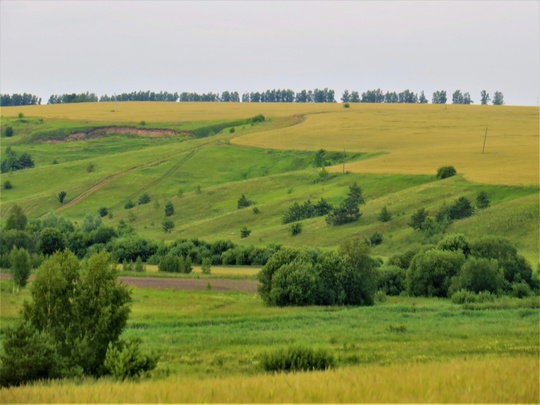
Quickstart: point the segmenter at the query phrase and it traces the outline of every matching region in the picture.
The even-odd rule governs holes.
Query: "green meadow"
[[[116,228],[123,220],[139,235],[166,243],[182,238],[198,238],[205,241],[230,240],[238,244],[265,246],[271,244],[330,249],[353,237],[367,239],[376,232],[383,236],[382,243],[371,248],[372,255],[383,260],[416,246],[438,242],[445,234],[425,235],[409,227],[410,216],[422,206],[434,216],[440,207],[464,196],[474,203],[479,192],[486,192],[491,206],[450,224],[445,233],[461,233],[471,238],[494,234],[510,239],[536,270],[539,262],[539,185],[537,180],[538,150],[537,110],[514,107],[447,106],[450,118],[431,106],[351,106],[350,122],[340,105],[224,105],[220,103],[99,103],[91,104],[2,108],[2,132],[11,125],[15,136],[1,139],[2,159],[8,146],[18,154],[30,153],[36,167],[1,174],[1,184],[9,181],[13,188],[0,190],[0,212],[3,224],[13,204],[21,205],[30,221],[54,212],[79,224],[105,206],[110,211],[102,222]],[[458,305],[447,299],[388,297],[369,307],[266,307],[258,294],[211,290],[214,277],[253,281],[257,269],[213,268],[211,276],[199,274],[199,268],[187,277],[208,279],[208,291],[180,291],[133,287],[132,313],[123,336],[143,338],[143,348],[162,355],[150,379],[123,383],[107,379],[46,382],[0,390],[0,402],[412,402],[538,402],[539,297],[523,299],[504,297],[490,303]],[[328,226],[323,217],[302,220],[302,233],[292,236],[288,225],[282,224],[282,216],[292,204],[323,199],[338,206],[354,181],[358,183],[366,200],[359,221],[341,226]],[[324,372],[284,376],[264,373],[260,364],[263,353],[296,345],[327,349],[337,358],[337,369]],[[494,144],[500,147],[501,166],[478,164],[477,155],[453,154],[453,149],[461,141],[470,146],[471,133],[493,124]],[[9,281],[0,280],[1,331],[15,322],[24,300],[30,298],[28,287],[13,295]],[[452,149],[444,142],[425,145],[423,135],[439,123],[454,138]],[[133,133],[69,137],[115,126],[133,127]],[[315,152],[323,147],[333,159],[327,172],[314,166]],[[169,234],[162,230],[165,204],[174,204],[173,228]],[[439,181],[435,175],[439,166],[455,164],[458,175]],[[525,148],[523,170],[504,177],[500,170],[514,170],[521,148]],[[377,217],[384,206],[392,213],[392,220],[382,223]],[[341,138],[339,129],[357,128],[359,136]],[[254,205],[238,210],[237,201],[243,193]],[[267,120],[253,125],[246,120],[262,112]],[[138,198],[148,192],[151,203],[137,206]],[[178,135],[159,135],[159,129],[173,129]],[[240,229],[245,226],[252,231],[249,237],[241,238]],[[68,194],[62,205],[56,197],[61,190]],[[144,276],[155,276],[150,265]],[[136,207],[123,208],[131,199]]]

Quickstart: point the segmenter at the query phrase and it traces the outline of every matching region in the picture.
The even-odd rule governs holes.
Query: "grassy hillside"
[[[407,224],[412,213],[422,206],[434,214],[443,203],[449,204],[462,195],[473,201],[480,191],[487,191],[492,206],[470,218],[453,223],[448,231],[480,236],[488,233],[509,237],[533,264],[538,262],[538,109],[526,107],[353,104],[349,110],[338,104],[138,103],[96,103],[91,104],[36,106],[2,108],[2,132],[7,125],[14,127],[13,138],[2,137],[2,157],[8,145],[17,153],[29,152],[35,160],[36,168],[2,174],[2,183],[8,179],[14,187],[1,193],[0,210],[3,220],[13,203],[21,204],[30,218],[37,218],[53,210],[79,222],[89,213],[95,214],[100,207],[108,207],[113,215],[104,222],[114,225],[125,219],[140,233],[156,239],[172,240],[181,237],[196,237],[209,240],[224,239],[251,244],[283,243],[287,245],[333,247],[353,235],[367,238],[375,232],[383,233],[384,242],[373,249],[375,254],[386,257],[416,244],[437,241],[414,232]],[[281,223],[282,214],[295,202],[324,198],[335,205],[344,199],[350,184],[356,180],[362,188],[367,203],[360,208],[363,214],[358,223],[330,228],[321,217],[305,220],[302,234],[290,237],[288,226]],[[142,136],[135,134],[111,134],[86,140],[60,141],[70,134],[109,126],[128,126],[141,129],[172,129],[179,132],[176,136]],[[347,153],[345,164],[337,159],[329,177],[322,178],[313,166],[314,151],[321,148]],[[174,230],[166,235],[161,228],[165,204],[169,200],[175,205]],[[434,179],[437,167],[453,164],[460,175],[443,181]],[[151,196],[152,203],[127,210],[123,207],[131,198],[134,202],[145,192]],[[199,139],[186,133],[210,127],[222,129],[220,134]],[[242,193],[254,202],[260,213],[255,214],[251,208],[237,209],[237,201]],[[376,217],[384,205],[394,215],[391,222],[381,223]],[[268,119],[261,124],[237,123],[261,113]],[[249,238],[241,239],[239,231],[243,225],[253,230]],[[55,197],[61,190],[68,193],[62,206]],[[481,151],[486,127],[489,127],[485,155]],[[44,134],[55,141],[43,142]]]

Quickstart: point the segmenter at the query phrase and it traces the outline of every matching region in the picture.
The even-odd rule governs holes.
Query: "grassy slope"
[[[386,256],[426,240],[406,226],[411,214],[422,205],[434,213],[443,202],[450,203],[462,194],[473,200],[480,190],[487,191],[493,206],[469,219],[454,223],[449,231],[475,236],[491,233],[510,237],[532,263],[538,262],[538,187],[537,174],[538,156],[533,154],[539,137],[533,126],[538,109],[507,107],[375,105],[353,105],[348,111],[337,105],[324,105],[165,103],[100,103],[96,104],[2,108],[2,125],[13,125],[16,135],[10,139],[2,138],[2,146],[11,146],[17,153],[30,152],[36,161],[36,168],[2,175],[2,182],[9,179],[15,188],[1,191],[0,210],[3,219],[12,203],[18,202],[33,219],[54,209],[78,222],[104,205],[112,210],[113,218],[104,220],[113,225],[129,216],[123,204],[147,191],[152,197],[153,203],[133,209],[136,219],[132,224],[137,231],[154,238],[170,240],[180,237],[197,237],[210,240],[231,239],[240,243],[263,244],[277,242],[289,245],[333,247],[352,235],[368,237],[376,231],[384,234],[385,242],[373,250],[376,255]],[[147,127],[195,128],[213,123],[249,117],[261,113],[272,119],[261,125],[237,127],[234,135],[226,134],[190,141],[183,137],[146,138],[125,136],[113,136],[78,142],[56,143],[27,143],[35,134],[45,131],[105,125],[136,125],[144,118]],[[320,218],[305,220],[303,234],[292,238],[280,217],[293,202],[315,201],[322,197],[336,204],[342,200],[353,180],[362,186],[368,204],[361,207],[363,215],[358,223],[331,228]],[[381,153],[385,155],[371,157],[367,154],[350,158],[345,167],[351,174],[341,175],[342,165],[335,167],[336,175],[322,182],[311,164],[313,154],[299,149],[340,149],[345,141],[348,151]],[[489,164],[482,168],[474,166],[478,156],[467,152],[458,159],[459,146],[466,152],[474,143],[472,134],[490,124],[490,145],[502,145],[513,162],[523,163],[521,170],[511,170],[498,151],[500,164]],[[165,201],[172,201],[177,211],[173,217],[176,226],[171,234],[162,234],[161,223]],[[441,164],[455,164],[462,176],[436,182],[433,173]],[[256,216],[251,209],[236,210],[236,202],[242,192],[255,202],[261,213]],[[393,221],[384,224],[377,221],[377,214],[385,204],[393,214]],[[492,182],[531,184],[526,186],[473,183],[464,180],[476,176]],[[67,192],[67,206],[60,206],[55,197],[61,189]],[[239,229],[245,225],[254,231],[248,239],[239,239]],[[241,144],[266,146],[277,150],[237,145]],[[86,172],[90,162],[96,167],[93,173]],[[81,195],[85,197],[71,206],[70,201]],[[20,110],[26,116],[22,122],[16,116]],[[454,162],[468,158],[463,168]],[[439,158],[425,159],[424,152]],[[440,140],[452,137],[451,144]],[[485,177],[485,168],[493,173]],[[83,194],[96,186],[93,193]]]

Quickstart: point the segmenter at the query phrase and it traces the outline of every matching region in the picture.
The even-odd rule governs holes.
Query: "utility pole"
[[[482,154],[484,154],[485,147],[487,136],[488,131],[488,127],[486,127],[486,129],[483,145]]]

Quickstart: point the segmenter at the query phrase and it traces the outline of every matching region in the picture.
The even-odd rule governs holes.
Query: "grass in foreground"
[[[72,382],[55,382],[0,391],[0,401],[4,403],[70,403],[74,402],[101,403],[305,403],[466,403],[537,403],[539,399],[538,375],[540,371],[537,357],[503,357],[478,359],[455,359],[448,362],[435,362],[419,364],[411,363],[384,367],[380,366],[350,367],[331,371],[308,373],[226,377],[197,379],[192,377],[176,376],[164,380],[122,383],[109,381],[87,381],[80,384]]]

